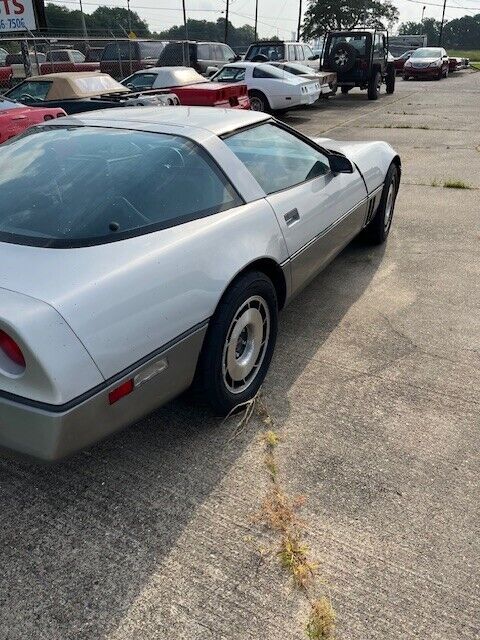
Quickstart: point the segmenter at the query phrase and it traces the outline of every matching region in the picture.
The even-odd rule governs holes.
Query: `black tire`
[[[343,95],[347,95],[349,92],[351,88],[352,87],[342,86],[341,88],[341,92]]]
[[[268,100],[265,95],[261,92],[256,90],[250,90],[249,95],[251,106],[251,110],[256,111],[264,112],[266,113],[270,112],[270,108]]]
[[[394,65],[388,65],[387,67],[386,84],[386,93],[389,94],[393,94],[395,90],[396,75],[396,71]]]
[[[367,94],[369,100],[377,100],[379,96],[380,91],[381,79],[381,75],[380,71],[376,71],[371,77],[369,81],[368,86]]]
[[[379,205],[373,218],[366,228],[362,232],[361,236],[363,241],[372,245],[378,245],[385,242],[390,231],[394,212],[394,208],[399,186],[399,171],[396,165],[392,164],[389,169],[386,176]],[[389,200],[390,190],[391,185],[393,187],[391,206],[389,213],[388,220],[386,220],[387,208],[387,204]]]
[[[402,76],[404,81],[407,81],[411,78],[407,75],[403,74],[403,76]]]
[[[328,57],[328,61],[330,69],[338,73],[345,73],[349,71],[354,67],[357,55],[357,51],[355,47],[345,42],[340,42],[335,45],[332,48]]]
[[[235,407],[254,397],[263,382],[269,367],[276,341],[278,324],[278,306],[276,292],[271,280],[261,271],[252,271],[240,276],[228,289],[221,300],[210,322],[197,368],[196,381],[197,390],[201,391],[216,412],[223,416]],[[249,311],[263,318],[262,335],[264,343],[255,359],[253,355],[249,364],[254,363],[247,386],[242,390],[241,383],[230,377],[228,359],[228,342],[232,337],[232,333],[241,326],[242,308],[249,299],[251,301]],[[254,339],[255,330],[247,328],[245,343],[240,342],[245,330],[240,332],[237,341],[233,340],[230,352],[233,356],[233,367],[237,366],[242,354],[237,356],[237,350],[243,347],[245,351],[249,348],[249,342],[251,338],[251,350],[259,343]],[[259,321],[254,326],[259,331]]]
[[[434,76],[434,80],[438,81],[442,80],[443,76],[443,72],[440,70],[436,76]]]
[[[448,68],[444,71],[443,76],[443,78],[446,79],[448,78],[449,71]]]

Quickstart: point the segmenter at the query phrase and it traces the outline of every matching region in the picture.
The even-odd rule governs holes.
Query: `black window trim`
[[[237,134],[266,124],[270,124],[284,130],[305,143],[315,150],[323,154],[328,159],[332,152],[321,146],[316,144],[314,141],[284,123],[270,117],[269,119],[250,125],[245,126],[220,136],[221,140],[225,140],[236,135]],[[259,183],[259,186],[265,194],[265,198],[297,187],[303,184],[307,184],[314,180],[315,180],[323,176],[315,176],[307,180],[304,180],[298,183],[267,193]],[[255,177],[245,164],[239,159],[252,176],[255,181]],[[322,175],[326,176],[333,172],[329,168],[329,172]]]
[[[28,135],[34,135],[35,130],[55,130],[60,128],[77,129],[96,128],[120,131],[147,133],[154,135],[168,135],[181,138],[200,148],[208,157],[216,171],[230,189],[235,197],[234,202],[231,206],[227,204],[187,215],[173,221],[161,222],[115,234],[111,236],[94,237],[78,239],[38,238],[0,231],[0,242],[6,242],[12,244],[31,246],[48,249],[65,249],[82,248],[107,244],[157,232],[158,231],[179,226],[186,223],[237,208],[246,204],[245,200],[223,169],[209,151],[200,143],[181,133],[168,133],[143,129],[133,129],[103,124],[73,125],[43,125],[30,127]]]

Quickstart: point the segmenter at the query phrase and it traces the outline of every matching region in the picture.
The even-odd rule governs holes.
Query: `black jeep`
[[[386,86],[386,94],[393,94],[395,86],[395,68],[393,58],[388,52],[388,31],[376,29],[355,30],[337,31],[329,32],[324,42],[321,69],[325,71],[333,71],[337,73],[337,81],[343,94],[347,94],[351,88],[356,87],[368,90],[368,99],[374,100],[378,98],[382,81]]]

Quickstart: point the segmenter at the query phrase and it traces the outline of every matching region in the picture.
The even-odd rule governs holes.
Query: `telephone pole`
[[[297,37],[297,41],[300,41],[300,37],[302,18],[302,0],[299,0],[299,13],[298,20]]]

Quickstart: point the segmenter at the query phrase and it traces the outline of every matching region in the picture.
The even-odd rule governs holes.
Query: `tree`
[[[309,0],[309,5],[303,22],[302,35],[306,39],[322,36],[329,30],[349,29],[359,26],[384,28],[385,24],[397,22],[399,14],[397,8],[388,0]]]
[[[189,38],[193,40],[216,41],[223,42],[225,31],[225,18],[221,17],[216,22],[203,20],[188,19],[187,24]],[[229,20],[228,29],[228,44],[233,47],[247,47],[255,38],[255,32],[253,26],[246,24],[240,27],[235,27]],[[185,30],[183,25],[176,25],[162,32],[154,35],[158,38],[168,40],[185,39]]]
[[[427,35],[427,44],[431,46],[437,45],[439,37],[441,22],[432,18],[427,18],[420,22],[414,22],[412,21],[401,24],[399,28],[399,35]]]
[[[128,10],[124,8],[112,8],[103,6],[99,6],[92,14],[85,14],[85,19],[87,30],[93,34],[102,32],[108,35],[114,34],[119,37],[125,37],[128,33],[129,27]],[[46,7],[47,24],[50,31],[66,35],[70,33],[80,32],[82,28],[81,15],[80,10],[75,10],[71,11],[64,6],[60,6],[49,3]],[[131,11],[130,15],[131,21],[131,28],[138,35],[144,37],[148,37],[150,33],[149,27],[146,21],[142,20],[135,11]]]
[[[461,49],[478,49],[480,41],[480,13],[473,16],[464,16],[460,18],[449,21],[444,27],[443,36],[443,46]]]

